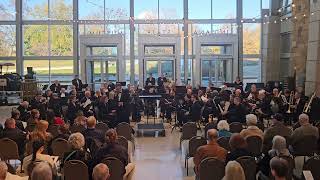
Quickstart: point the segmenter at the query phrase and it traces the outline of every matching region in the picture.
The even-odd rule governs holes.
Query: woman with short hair
[[[230,130],[228,122],[226,120],[223,120],[219,121],[217,125],[218,133],[218,137],[231,137],[232,133],[228,131],[230,131]]]
[[[221,180],[246,180],[244,171],[242,167],[239,162],[234,161],[230,161],[226,166],[225,171],[225,175],[223,179]]]

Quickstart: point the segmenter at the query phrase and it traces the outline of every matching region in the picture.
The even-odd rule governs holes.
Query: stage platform
[[[165,137],[165,128],[163,123],[158,123],[160,124],[137,124],[137,136],[140,137]]]

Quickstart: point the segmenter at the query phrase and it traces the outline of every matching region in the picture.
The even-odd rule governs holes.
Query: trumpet
[[[313,100],[316,96],[316,92],[314,92],[314,93],[311,97],[308,103],[305,104],[303,111],[305,113],[309,113],[311,108],[311,103],[312,105]]]
[[[291,112],[292,114],[291,107],[293,105],[294,97],[294,91],[291,91],[290,97],[288,105],[288,109],[286,113],[290,114]]]

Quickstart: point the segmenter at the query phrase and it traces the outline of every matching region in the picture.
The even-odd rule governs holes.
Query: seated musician
[[[53,110],[55,113],[60,114],[62,112],[61,105],[61,101],[57,93],[54,93],[50,99],[48,103],[48,108]]]
[[[264,90],[260,90],[258,96],[254,110],[254,112],[258,117],[260,121],[264,118],[270,117],[272,113],[271,110],[270,102],[266,97],[266,91]]]
[[[293,117],[294,122],[297,122],[298,119],[300,114],[304,113],[303,112],[306,101],[302,96],[303,96],[303,94],[299,92],[295,92],[293,109],[294,113],[294,119]]]
[[[129,87],[130,91],[130,101],[129,99],[130,105],[129,103],[130,107],[130,110],[132,118],[133,121],[136,122],[140,122],[141,118],[141,114],[140,113],[143,109],[143,104],[141,100],[138,95],[138,94],[135,89],[134,86],[131,86]]]
[[[54,93],[59,93],[61,89],[61,86],[59,81],[57,80],[53,81],[55,82],[48,88]]]
[[[145,83],[146,86],[155,86],[155,79],[152,75],[152,73],[150,73],[148,78],[147,79]]]
[[[69,98],[68,103],[67,118],[72,126],[74,122],[74,121],[77,116],[77,113],[80,109],[80,107],[78,103],[77,104],[77,99],[75,95],[71,95]]]
[[[117,112],[118,110],[117,117],[118,123],[124,122],[129,123],[130,110],[129,101],[130,96],[129,94],[129,90],[125,89],[122,89],[122,85],[119,83],[116,84],[115,94],[116,92],[115,100],[116,98],[118,105],[118,107]]]
[[[275,87],[272,91],[271,102],[270,101],[271,109],[272,113],[274,114],[280,112],[280,109],[282,105],[282,100],[281,96],[280,98],[281,94],[279,94],[279,90],[276,88]]]
[[[237,76],[235,82],[234,83],[236,88],[239,89],[243,90],[243,83],[240,78],[241,77]]]
[[[61,88],[59,95],[59,97],[61,100],[61,105],[67,105],[68,98],[69,94],[67,93],[65,88]]]
[[[91,94],[91,92],[89,91],[85,91],[85,97],[83,97],[80,101],[80,105],[81,109],[86,117],[88,117],[92,115],[93,113],[92,105],[93,103],[91,97],[92,99]]]
[[[178,101],[177,110],[177,119],[179,123],[180,127],[181,126],[185,123],[188,122],[188,114],[190,110],[191,106],[191,102],[187,95],[185,95],[183,99],[179,99]]]
[[[41,93],[37,94],[30,102],[30,106],[31,108],[29,109],[35,109],[39,110],[41,119],[45,119],[46,118],[46,114],[45,114],[47,107],[47,102],[45,98],[43,97]]]
[[[83,84],[81,80],[80,80],[78,75],[75,75],[75,77],[72,81],[72,85],[74,86],[77,91],[81,91],[83,86]]]
[[[193,94],[192,96],[191,94],[191,99],[190,99],[192,104],[191,106],[189,115],[192,122],[199,122],[201,119],[201,107],[202,109],[200,102],[199,103],[197,95]]]
[[[116,127],[117,123],[117,117],[118,103],[116,99],[115,98],[115,93],[116,92],[112,91],[110,93],[109,91],[108,106],[109,112],[108,119],[109,123],[109,127],[114,128],[112,127]]]
[[[230,106],[228,112],[228,123],[236,122],[245,123],[246,119],[246,115],[248,111],[246,107],[242,104],[241,103],[241,98],[237,97],[235,97],[233,98],[233,102]]]
[[[313,124],[318,124],[320,121],[320,110],[319,112],[320,106],[320,90],[319,88],[316,92],[316,93],[310,104],[310,110],[309,115],[310,113],[310,120],[315,123]]]

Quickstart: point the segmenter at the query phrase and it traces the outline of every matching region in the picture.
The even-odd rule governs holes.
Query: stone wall
[[[310,5],[309,0],[293,0],[292,11],[293,30],[292,33],[292,50],[291,48],[292,56],[292,62],[294,63],[294,67],[296,71],[296,86],[300,86],[304,85],[306,78],[306,64],[308,51],[309,31],[309,23]]]

